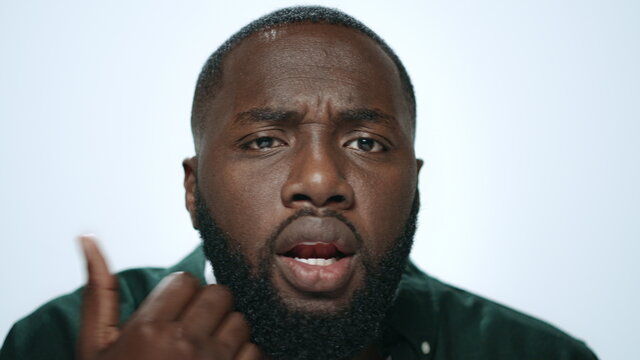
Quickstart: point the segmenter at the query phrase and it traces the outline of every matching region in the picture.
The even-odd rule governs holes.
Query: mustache
[[[324,217],[332,217],[344,223],[352,232],[357,242],[357,246],[360,248],[363,243],[363,239],[360,233],[357,229],[355,225],[342,214],[334,210],[326,210],[321,212],[314,208],[302,208],[286,219],[279,224],[269,237],[266,244],[270,253],[274,253],[276,240],[284,230],[288,226],[297,219],[307,216]]]

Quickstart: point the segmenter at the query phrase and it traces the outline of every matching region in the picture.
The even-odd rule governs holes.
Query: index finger
[[[82,359],[92,358],[96,353],[105,348],[117,339],[119,333],[118,324],[119,311],[118,290],[117,278],[111,274],[104,258],[93,237],[85,235],[79,238],[85,258],[88,278],[83,295],[82,316],[79,345],[79,351]]]
[[[200,287],[199,282],[194,276],[186,272],[176,272],[165,277],[160,282],[145,299],[138,309],[128,321],[128,324],[140,322],[168,322],[177,320],[182,313],[198,292]]]

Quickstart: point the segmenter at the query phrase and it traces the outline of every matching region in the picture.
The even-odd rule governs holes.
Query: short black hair
[[[364,24],[352,17],[336,9],[318,6],[296,6],[281,9],[260,17],[242,28],[223,43],[206,61],[198,77],[193,101],[191,119],[191,126],[197,154],[199,151],[199,137],[204,127],[206,110],[204,111],[206,104],[211,102],[220,86],[222,77],[222,63],[226,55],[232,50],[243,40],[253,34],[263,30],[286,24],[314,23],[338,25],[360,31],[376,42],[395,64],[398,70],[402,87],[410,112],[412,124],[415,130],[416,104],[414,91],[409,75],[399,58],[387,44],[380,37]]]

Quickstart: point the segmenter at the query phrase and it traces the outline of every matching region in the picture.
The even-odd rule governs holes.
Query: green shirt
[[[490,359],[546,360],[550,359],[567,360],[597,359],[582,341],[577,340],[548,324],[478,296],[448,285],[428,276],[410,262],[402,277],[393,307],[386,323],[384,335],[377,345],[385,356],[394,360],[417,359],[423,360]],[[19,359],[73,359],[80,318],[82,287],[73,293],[54,299],[14,325],[8,335],[0,352],[0,360]],[[205,257],[200,247],[180,262],[171,268],[143,268],[124,271],[118,274],[121,306],[120,319],[122,324],[136,310],[146,296],[164,276],[176,271],[187,271],[198,277],[203,285]]]

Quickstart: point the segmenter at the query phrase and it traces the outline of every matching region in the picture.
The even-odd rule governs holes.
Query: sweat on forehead
[[[341,26],[359,31],[374,41],[391,60],[397,69],[404,97],[408,106],[413,129],[415,127],[416,107],[413,89],[410,79],[402,63],[390,47],[376,34],[362,23],[350,16],[338,10],[324,7],[312,6],[301,6],[281,9],[266,15],[252,22],[241,29],[222,44],[206,61],[197,80],[192,109],[191,122],[192,131],[196,153],[199,153],[200,138],[202,131],[207,120],[216,116],[208,111],[211,104],[222,84],[223,62],[228,54],[244,40],[255,34],[264,40],[276,40],[280,35],[280,30],[290,24],[328,24]]]

